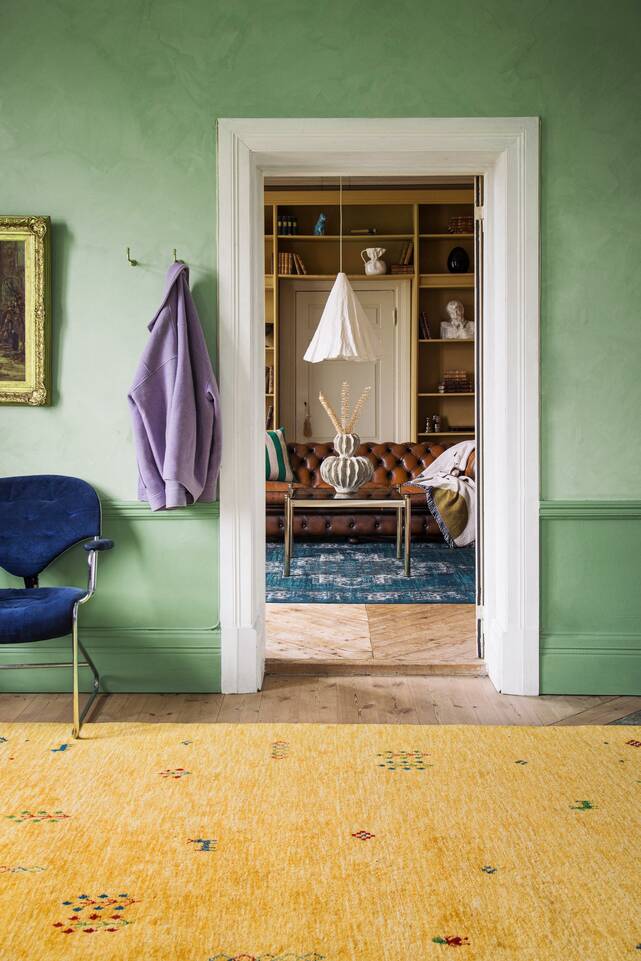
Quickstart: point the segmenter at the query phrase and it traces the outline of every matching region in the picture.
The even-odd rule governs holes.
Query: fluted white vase
[[[338,498],[346,498],[356,493],[362,485],[368,482],[372,477],[374,468],[371,462],[367,457],[354,455],[360,444],[360,437],[353,433],[335,435],[334,447],[338,454],[326,458],[321,462],[320,471],[322,480],[334,487]]]

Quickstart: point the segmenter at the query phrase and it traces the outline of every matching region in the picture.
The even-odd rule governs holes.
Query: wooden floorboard
[[[290,675],[332,674],[339,676],[360,674],[381,675],[485,675],[485,664],[477,657],[475,611],[474,605],[427,605],[405,604],[382,605],[294,604],[266,604],[266,653],[268,673]]]
[[[193,723],[198,722],[221,723],[362,723],[552,725],[608,723],[641,709],[641,697],[558,696],[522,697],[498,694],[488,677],[402,676],[291,676],[267,676],[262,691],[256,694],[234,695],[208,694],[126,694],[102,695],[92,713],[91,722]],[[0,722],[71,722],[71,700],[68,694],[0,694]]]

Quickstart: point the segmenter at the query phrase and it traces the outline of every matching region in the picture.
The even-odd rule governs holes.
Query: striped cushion
[[[266,431],[265,441],[266,453],[266,480],[289,482],[293,481],[293,474],[290,463],[284,431],[281,427],[281,429]]]

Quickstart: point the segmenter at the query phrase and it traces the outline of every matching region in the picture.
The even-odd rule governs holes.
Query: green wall
[[[100,489],[108,507],[106,529],[120,540],[118,552],[104,559],[102,595],[88,619],[115,688],[215,688],[218,681],[217,520],[212,510],[183,520],[145,519],[134,507],[136,470],[125,395],[159,298],[172,248],[191,265],[193,288],[213,353],[215,349],[215,119],[220,116],[542,116],[542,322],[541,326],[544,682],[546,690],[629,690],[632,668],[638,693],[641,631],[635,597],[641,572],[640,551],[623,549],[620,531],[639,528],[639,518],[626,519],[626,501],[640,497],[641,447],[638,443],[641,274],[641,139],[638,41],[641,7],[636,0],[546,2],[503,0],[445,2],[361,0],[226,0],[23,0],[3,7],[0,33],[2,213],[49,213],[53,221],[54,405],[48,409],[2,409],[2,473],[50,471],[81,474]],[[597,570],[611,571],[625,563],[628,592],[601,592],[601,618],[593,621]],[[581,501],[607,502],[612,520],[592,518]],[[593,580],[577,576],[571,560],[592,564]],[[553,512],[556,501],[576,505],[570,521]],[[601,654],[599,666],[586,639],[596,632]],[[141,266],[130,269],[123,253],[128,244]],[[620,647],[621,617],[629,646]]]

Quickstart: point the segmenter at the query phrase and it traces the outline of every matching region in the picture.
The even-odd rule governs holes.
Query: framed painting
[[[0,216],[0,403],[9,404],[47,405],[50,401],[49,371],[50,367],[49,348],[50,303],[49,287],[50,267],[50,221],[48,217],[28,216]]]

